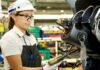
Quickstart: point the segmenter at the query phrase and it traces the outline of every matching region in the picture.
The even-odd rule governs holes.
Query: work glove
[[[50,66],[47,61],[46,65],[45,63],[45,66],[42,67],[43,70],[56,70],[57,67],[61,64],[63,60],[55,64]]]

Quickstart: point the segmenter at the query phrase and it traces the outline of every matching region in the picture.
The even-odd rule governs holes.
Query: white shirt
[[[6,56],[18,55],[18,54],[21,55],[23,49],[23,45],[26,45],[24,41],[24,38],[25,38],[25,41],[26,41],[27,45],[34,45],[34,44],[37,44],[36,40],[33,35],[27,36],[27,35],[24,35],[24,33],[21,32],[20,29],[19,29],[15,25],[12,30],[12,29],[6,33],[6,34],[2,37],[2,39],[1,39],[1,49],[2,49],[2,52],[4,57],[4,64],[6,67],[9,67],[8,63],[7,63],[7,60],[5,59]],[[23,38],[23,37],[25,37]]]

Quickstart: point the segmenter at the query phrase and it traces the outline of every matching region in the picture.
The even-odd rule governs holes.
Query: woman
[[[3,54],[5,58],[5,62],[4,60],[5,66],[8,68],[6,69],[7,70],[9,70],[9,69],[8,69],[9,65],[10,65],[10,69],[11,70],[55,70],[56,68],[61,62],[52,66],[49,66],[48,63],[43,67],[41,65],[41,58],[39,54],[38,50],[36,46],[37,43],[35,39],[27,30],[31,23],[34,9],[32,5],[29,1],[30,0],[18,0],[16,1],[10,6],[8,11],[10,16],[9,31],[5,34],[1,40],[2,46],[1,44]]]

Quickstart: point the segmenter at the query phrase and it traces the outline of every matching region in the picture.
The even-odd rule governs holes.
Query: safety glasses
[[[29,19],[32,20],[33,16],[30,16],[23,14],[16,14],[16,16],[21,16],[25,17],[28,22]]]

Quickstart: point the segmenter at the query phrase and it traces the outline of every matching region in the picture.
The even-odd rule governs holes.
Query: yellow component
[[[78,70],[78,68],[74,68],[73,70]]]
[[[41,43],[39,44],[43,47],[46,47],[46,44],[45,43]]]
[[[43,61],[44,57],[44,56],[41,57]]]
[[[49,33],[49,31],[45,30],[44,33]]]
[[[53,33],[57,33],[57,31],[53,31]]]
[[[29,26],[28,29],[36,29],[33,27]]]
[[[63,31],[62,30],[58,30],[57,33],[63,33]]]
[[[4,24],[2,23],[0,23],[0,32],[4,32]]]

